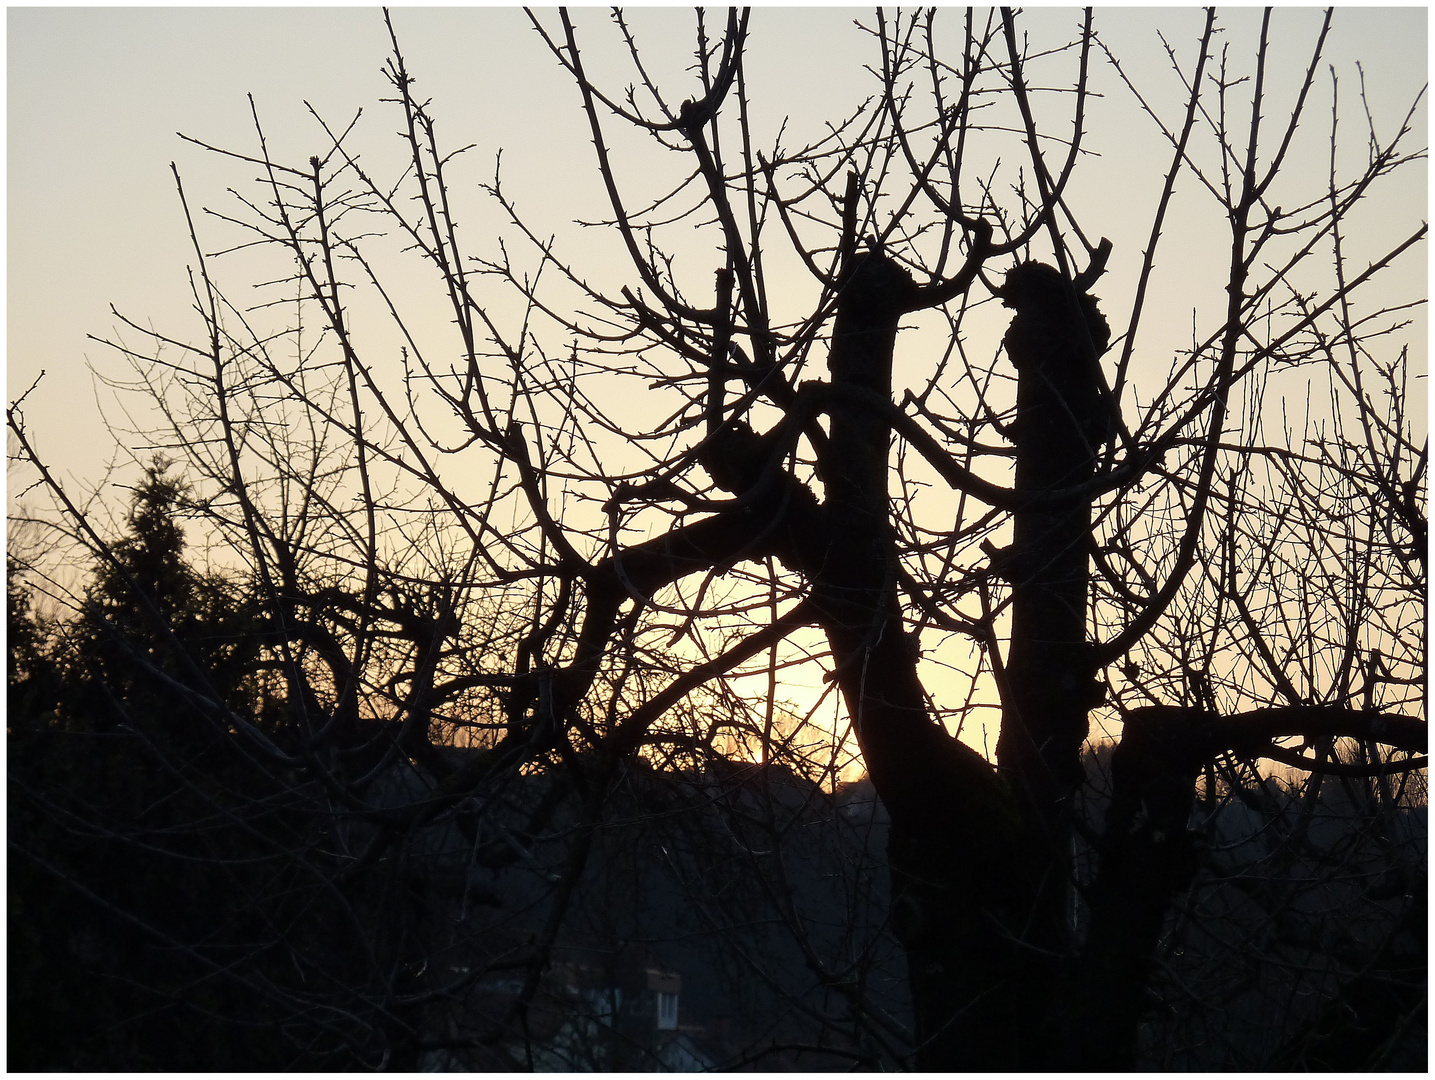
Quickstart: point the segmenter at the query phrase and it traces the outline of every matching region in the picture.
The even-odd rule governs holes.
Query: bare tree
[[[1406,392],[1423,367],[1395,344],[1423,295],[1388,288],[1426,236],[1422,221],[1374,251],[1359,216],[1393,174],[1424,162],[1409,113],[1350,166],[1347,98],[1321,65],[1335,16],[1327,13],[1289,96],[1267,86],[1281,13],[1262,15],[1252,56],[1236,56],[1209,10],[1198,40],[1168,49],[1187,100],[1168,117],[1128,80],[1088,10],[1070,39],[1038,45],[1007,10],[872,15],[873,96],[808,145],[764,144],[744,65],[752,14],[699,14],[689,96],[651,79],[637,29],[618,11],[611,24],[635,72],[625,94],[591,79],[573,15],[531,16],[585,114],[610,215],[595,225],[626,254],[625,271],[579,267],[495,174],[485,187],[520,242],[473,252],[461,244],[455,162],[394,38],[388,76],[407,158],[394,180],[373,175],[355,148],[356,126],[321,123],[326,150],[296,166],[272,158],[256,113],[257,150],[218,150],[259,178],[212,226],[240,236],[212,254],[187,200],[202,339],[164,336],[128,319],[113,343],[170,426],[153,441],[185,464],[188,508],[249,587],[250,697],[226,700],[201,668],[128,658],[268,780],[251,793],[295,815],[253,842],[348,920],[323,949],[302,917],[275,931],[295,969],[229,967],[277,1018],[372,1062],[465,1048],[471,1064],[533,1065],[551,964],[574,925],[642,900],[600,899],[622,876],[608,840],[636,827],[691,895],[684,908],[791,1004],[792,1023],[761,1038],[837,1063],[903,1061],[924,1069],[1112,1069],[1143,1063],[1266,1064],[1379,1059],[1424,1007],[1423,960],[1396,959],[1424,903],[1424,862],[1396,818],[1424,797],[1425,439]],[[1128,308],[1091,295],[1113,254],[1100,215],[1072,194],[1088,153],[1095,68],[1114,74],[1170,145]],[[1195,945],[1239,917],[1210,905],[1239,891],[1260,927],[1305,911],[1290,940],[1230,949],[1355,1019],[1339,1030],[1316,1008],[1283,1007],[1266,1043],[1175,1052],[1205,1022],[1200,987],[1221,981],[1222,948]],[[1227,247],[1224,279],[1199,284],[1224,303],[1163,366],[1143,349],[1177,185],[1195,193]],[[1377,905],[1368,930],[1333,949],[1275,870],[1258,881],[1218,843],[1236,803],[1260,807],[1262,859],[1330,905]],[[876,880],[869,837],[828,806],[848,752],[817,720],[834,693],[884,811],[886,880]],[[814,930],[793,865],[816,852],[846,884],[844,933]],[[219,257],[274,258],[257,307],[221,290]],[[1319,101],[1330,104],[1327,171],[1292,165]],[[443,296],[443,331],[388,270],[399,254]],[[756,944],[768,910],[806,983],[785,983]],[[64,501],[65,527],[124,576],[124,562],[78,505]],[[894,356],[910,335],[933,357],[894,402]],[[1338,781],[1357,829],[1333,842],[1315,836]],[[952,734],[986,714],[1001,718],[994,762]],[[708,904],[715,867],[739,866],[752,895]],[[885,983],[884,919],[906,957],[906,998]],[[932,658],[966,655],[962,690],[931,691]],[[797,707],[783,679],[816,668],[828,692]],[[1092,712],[1121,737],[1097,771],[1090,757]],[[8,417],[22,456],[44,469],[18,404]],[[1361,980],[1379,968],[1397,988],[1373,1006]],[[792,835],[810,817],[834,832],[804,847]],[[1154,995],[1177,1017],[1143,1023]],[[283,891],[247,886],[276,912]],[[1012,312],[998,345],[994,301]],[[638,137],[670,153],[636,158]]]

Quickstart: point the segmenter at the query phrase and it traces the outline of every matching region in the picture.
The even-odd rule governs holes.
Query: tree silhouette
[[[680,104],[650,76],[637,31],[621,12],[612,19],[637,81],[624,97],[597,82],[571,14],[531,18],[582,105],[609,214],[599,224],[627,261],[579,268],[495,175],[483,189],[506,216],[508,237],[477,257],[459,245],[460,184],[394,34],[387,69],[407,158],[392,181],[371,175],[351,127],[324,125],[326,151],[296,167],[257,151],[215,151],[261,171],[257,189],[217,222],[278,259],[258,308],[226,297],[187,200],[200,345],[124,322],[146,345],[114,344],[173,425],[162,441],[200,493],[189,500],[253,596],[252,698],[226,696],[210,676],[219,660],[191,646],[165,683],[311,817],[268,850],[349,920],[321,949],[284,930],[296,977],[265,968],[261,989],[277,1022],[317,1030],[307,1048],[413,1067],[422,1053],[472,1052],[482,1064],[534,1064],[544,989],[611,866],[603,838],[614,830],[693,830],[654,860],[691,885],[731,848],[759,889],[721,914],[720,941],[762,971],[755,927],[772,910],[811,983],[786,993],[799,1035],[766,1035],[769,1046],[933,1069],[1115,1069],[1164,1062],[1154,995],[1195,1029],[1202,1011],[1182,972],[1218,982],[1224,958],[1200,936],[1250,917],[1269,929],[1294,910],[1305,931],[1272,932],[1260,962],[1353,1024],[1289,1007],[1249,1045],[1213,1044],[1185,1064],[1312,1064],[1359,1045],[1363,1064],[1382,1060],[1424,1006],[1423,967],[1407,955],[1426,870],[1400,816],[1424,795],[1425,444],[1406,405],[1409,357],[1391,343],[1420,297],[1391,284],[1426,232],[1423,221],[1375,248],[1360,215],[1394,174],[1422,162],[1409,115],[1351,171],[1343,162],[1339,83],[1321,81],[1328,12],[1291,87],[1273,88],[1278,13],[1263,14],[1250,57],[1241,60],[1208,10],[1197,43],[1169,51],[1187,95],[1173,118],[1140,94],[1086,12],[1073,39],[1037,45],[1013,10],[872,16],[874,96],[808,145],[763,148],[745,65],[753,15],[730,10],[720,31],[699,11],[694,92]],[[833,800],[847,724],[886,821],[885,920],[905,956],[910,1020],[877,989],[880,946],[863,929],[843,952],[807,924],[788,860],[826,851],[832,874],[868,883],[865,845],[834,835],[801,850],[774,784]],[[1132,209],[1078,199],[1098,62],[1138,102],[1169,146],[1128,308],[1092,294],[1114,254],[1099,217]],[[1226,272],[1199,288],[1224,304],[1161,369],[1143,351],[1180,184],[1223,238]],[[1241,804],[1265,815],[1269,866],[1314,886],[1331,916],[1366,905],[1368,935],[1326,950],[1313,906],[1225,861],[1219,836]],[[138,559],[166,542],[107,544],[68,500],[69,529],[111,558],[98,580],[183,641],[183,601]],[[808,669],[842,702],[836,740],[782,693],[783,674]],[[438,286],[447,330],[395,285],[385,235]],[[1331,104],[1327,170],[1313,172],[1303,140],[1319,100]],[[965,656],[963,701],[942,701],[931,677],[934,655]],[[983,714],[1001,718],[993,761],[952,734]],[[1337,842],[1314,838],[1339,782],[1354,831]],[[671,170],[627,165],[638,137],[664,147]],[[847,892],[848,925],[874,927],[867,884]],[[1092,711],[1120,738],[1093,772]],[[729,770],[748,759],[762,796],[735,797]],[[14,405],[9,420],[24,455],[50,479]],[[910,336],[936,357],[920,375],[901,351]],[[1397,988],[1382,1000],[1365,989],[1377,966]],[[1241,914],[1207,915],[1242,882]],[[345,933],[368,943],[361,958],[340,964]],[[1294,776],[1282,794],[1262,758]]]
[[[10,846],[22,856],[12,867],[10,891],[12,1063],[23,1068],[106,1068],[122,1061],[137,1068],[225,1067],[236,1061],[267,1069],[294,1060],[288,1047],[252,1033],[256,1003],[242,984],[193,976],[184,943],[200,940],[212,956],[262,961],[264,951],[241,944],[254,927],[253,890],[269,886],[254,839],[276,829],[271,778],[251,767],[228,734],[176,691],[200,673],[206,692],[227,706],[264,713],[249,672],[258,644],[227,581],[199,572],[188,562],[180,523],[184,490],[156,461],[135,488],[124,534],[109,547],[110,560],[97,566],[76,618],[52,624],[37,619],[18,564],[11,567],[9,726]],[[175,1032],[176,998],[223,1020]]]

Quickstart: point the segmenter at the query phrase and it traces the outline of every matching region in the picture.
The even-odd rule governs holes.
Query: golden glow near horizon
[[[249,93],[275,156],[302,159],[326,149],[324,134],[304,104],[340,128],[363,109],[357,143],[374,172],[385,174],[395,159],[394,120],[381,70],[390,48],[379,11],[332,8],[18,8],[8,10],[8,398],[12,400],[47,371],[25,408],[40,453],[81,487],[98,483],[115,449],[103,421],[126,429],[134,402],[95,384],[91,375],[123,377],[123,364],[88,336],[116,333],[110,309],[179,338],[198,333],[185,269],[194,259],[168,165],[176,161],[192,207],[223,205],[225,188],[244,186],[254,170],[178,139],[177,131],[216,146],[246,151],[256,145]],[[472,143],[454,191],[468,252],[491,257],[484,239],[504,233],[503,216],[476,188],[494,177],[494,154],[502,148],[504,184],[539,230],[556,232],[575,263],[613,294],[634,275],[614,238],[572,224],[608,213],[575,89],[517,9],[397,8],[392,17],[408,62],[450,148]],[[850,111],[872,92],[873,39],[852,25],[859,9],[757,9],[744,76],[758,109],[758,142],[770,141],[785,119],[794,145]],[[1108,272],[1096,289],[1113,327],[1125,320],[1170,149],[1104,64],[1095,62],[1087,125],[1089,150],[1066,195],[1115,246]],[[1342,79],[1343,154],[1363,155],[1356,61],[1364,60],[1364,84],[1377,124],[1398,123],[1426,80],[1426,9],[1338,9],[1327,57]],[[1208,198],[1188,176],[1178,188],[1137,356],[1160,384],[1172,356],[1192,339],[1193,310],[1219,318],[1228,254],[1209,217]],[[1202,17],[1195,9],[1110,9],[1097,11],[1096,25],[1131,77],[1168,116],[1183,92],[1157,37],[1158,27],[1180,56],[1190,54]],[[924,657],[923,676],[939,703],[977,702],[964,719],[963,737],[978,750],[995,747],[994,692],[983,674],[973,691],[974,653],[954,639]],[[692,49],[692,12],[642,8],[631,15],[658,81],[682,86]],[[1320,14],[1282,8],[1268,85],[1273,111],[1292,101]],[[1418,168],[1391,183],[1361,219],[1365,233],[1350,240],[1383,251],[1392,229],[1426,215],[1424,171]],[[633,80],[614,48],[606,11],[579,8],[573,15],[593,47],[584,57],[595,80],[620,87]],[[895,389],[921,385],[942,345],[931,326],[899,340]],[[1319,176],[1326,168],[1329,107],[1300,131],[1291,153]],[[988,357],[997,349],[1007,316],[991,303],[966,322],[969,349]],[[794,319],[806,314],[811,283],[799,273],[771,281],[775,316]],[[815,664],[795,669],[780,698],[801,712],[816,706],[824,690]],[[1074,9],[1035,9],[1023,15],[1029,33],[1063,39],[1077,23]],[[1254,40],[1258,11],[1222,12],[1234,56]],[[433,326],[448,326],[433,281],[401,281],[405,302],[431,306]],[[690,281],[711,280],[711,253],[704,249],[676,253]],[[239,302],[247,302],[244,253],[219,270]],[[1425,371],[1424,308],[1406,332],[1419,374]],[[642,169],[644,158],[623,159],[624,136],[614,131],[618,169]],[[228,234],[211,220],[200,220],[210,251]],[[614,413],[651,407],[631,398],[599,402]],[[1424,434],[1424,398],[1417,393],[1417,434]],[[29,478],[11,476],[12,499]],[[132,464],[113,479],[133,479]],[[1423,100],[1414,123],[1425,128]],[[1144,393],[1138,368],[1133,393]]]

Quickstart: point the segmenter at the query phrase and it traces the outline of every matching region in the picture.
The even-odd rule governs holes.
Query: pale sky
[[[8,10],[8,398],[14,398],[44,367],[47,377],[26,408],[43,450],[68,473],[92,477],[108,451],[87,364],[114,365],[106,349],[85,337],[110,333],[109,305],[164,330],[188,328],[185,266],[192,259],[168,166],[178,162],[192,204],[222,204],[224,188],[251,180],[250,172],[180,141],[178,131],[224,147],[249,149],[254,137],[245,94],[252,93],[276,152],[304,155],[326,148],[303,103],[340,122],[362,106],[375,146],[394,128],[378,101],[387,88],[379,74],[389,46],[377,9],[48,8]],[[450,144],[477,142],[470,167],[476,180],[491,175],[492,153],[502,146],[509,181],[554,228],[586,211],[603,212],[575,92],[517,9],[397,8],[394,18],[412,70],[434,100]],[[874,61],[870,40],[851,27],[866,9],[758,9],[747,71],[773,131],[782,114],[810,131],[870,91],[860,65]],[[1376,115],[1394,123],[1426,77],[1425,9],[1340,9],[1329,54],[1349,95],[1356,84],[1355,60],[1363,60]],[[1133,175],[1168,153],[1135,113],[1122,114],[1131,134],[1114,139],[1094,106],[1090,142],[1105,158],[1084,175],[1108,186],[1112,212],[1092,219],[1118,246],[1105,294],[1122,296],[1122,268],[1138,256],[1147,222],[1127,205],[1128,192],[1109,189],[1112,176]],[[1139,81],[1158,90],[1176,88],[1154,32],[1158,25],[1188,54],[1200,21],[1194,9],[1173,10],[1099,9],[1098,25]],[[691,12],[670,9],[643,12],[637,21],[652,43],[650,53],[676,77],[691,51]],[[1278,46],[1297,40],[1286,59],[1298,61],[1318,20],[1311,11],[1280,12]],[[602,11],[586,11],[592,63],[603,76],[600,37],[612,38]],[[1424,188],[1413,185],[1401,218],[1424,217]],[[1231,12],[1233,44],[1254,25],[1255,11]],[[1075,10],[1043,10],[1032,21],[1075,25]],[[1189,306],[1172,320],[1189,326]]]

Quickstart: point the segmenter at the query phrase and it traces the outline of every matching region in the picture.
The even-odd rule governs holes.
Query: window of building
[[[678,997],[677,993],[658,992],[656,996],[657,1000],[657,1029],[662,1030],[676,1030],[678,1014]]]

